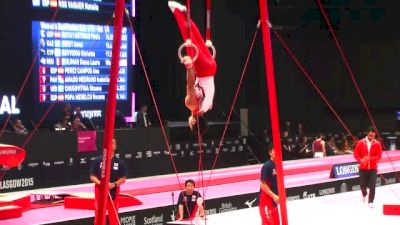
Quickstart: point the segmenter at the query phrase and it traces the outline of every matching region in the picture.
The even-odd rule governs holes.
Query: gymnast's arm
[[[186,77],[186,84],[187,82],[186,89],[185,105],[192,112],[196,110],[198,106],[197,103],[195,87],[195,82],[196,78],[195,73],[193,66],[193,62],[191,58],[187,56],[185,56],[182,61],[182,62],[185,66],[187,70]]]

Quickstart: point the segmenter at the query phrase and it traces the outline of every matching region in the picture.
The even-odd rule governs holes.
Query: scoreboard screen
[[[58,102],[105,102],[108,89],[112,50],[113,26],[102,25],[69,23],[37,21],[32,21],[33,54],[37,57],[36,64],[36,68],[34,72],[38,96],[41,103]],[[122,39],[120,55],[120,65],[117,90],[117,100],[121,101],[128,100],[129,87],[128,76],[128,67],[133,57],[129,55],[132,51],[129,51],[132,39],[130,30],[124,27],[122,33]]]
[[[106,13],[110,13],[114,12],[115,0],[32,0],[32,7],[36,8],[53,9],[67,10],[87,12]],[[129,9],[131,16],[135,17],[135,0],[125,0],[125,7]]]

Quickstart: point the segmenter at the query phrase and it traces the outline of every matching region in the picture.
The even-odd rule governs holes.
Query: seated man
[[[59,122],[54,125],[54,130],[57,131],[69,131],[71,127],[71,123],[69,122],[70,118],[70,116],[69,115],[65,115],[62,121]]]
[[[197,47],[198,58],[194,61],[195,52],[192,47],[188,46],[187,49],[188,56],[182,57],[182,62],[185,66],[187,70],[187,90],[185,100],[186,107],[192,112],[188,120],[189,126],[193,132],[197,132],[197,121],[199,121],[199,127],[201,132],[204,133],[206,127],[206,123],[204,119],[204,114],[212,108],[213,100],[215,91],[214,78],[217,68],[216,63],[205,43],[196,25],[190,20],[190,37],[188,37],[186,26],[186,7],[174,1],[169,1],[169,6],[175,16],[181,33],[184,39],[190,38],[192,44]]]
[[[86,126],[83,124],[80,118],[81,117],[75,117],[71,126],[71,131],[76,132],[83,130],[87,130]]]
[[[177,202],[178,207],[178,211],[177,220],[188,219],[192,219],[197,216],[204,217],[204,210],[200,193],[194,190],[195,186],[195,182],[190,179],[185,181],[185,191],[183,191],[179,194],[178,203]]]
[[[13,127],[14,130],[16,134],[25,135],[29,133],[28,131],[22,123],[22,120],[21,119],[17,119],[14,124]]]

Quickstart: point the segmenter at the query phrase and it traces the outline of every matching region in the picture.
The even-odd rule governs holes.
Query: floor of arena
[[[359,191],[355,191],[308,199],[288,201],[289,224],[321,224],[322,220],[326,224],[335,221],[345,221],[354,220],[361,224],[395,224],[389,222],[395,220],[400,221],[399,217],[383,216],[382,209],[383,204],[396,202],[400,204],[400,198],[395,194],[400,193],[400,186],[397,184],[380,187],[377,191],[376,204],[375,209],[370,209],[365,205],[361,205]],[[261,165],[255,165],[215,170],[207,187],[210,171],[204,171],[202,183],[199,172],[183,173],[178,175],[182,185],[187,178],[196,179],[199,192],[204,194],[206,201],[221,198],[239,196],[259,192],[259,176]],[[176,174],[153,177],[130,179],[120,188],[122,192],[131,194],[144,203],[140,205],[120,208],[119,213],[142,210],[149,210],[172,205],[171,196],[174,192],[175,202],[180,191]],[[351,154],[318,159],[308,159],[284,162],[285,184],[287,191],[295,188],[300,189],[303,195],[311,186],[347,179],[354,179],[354,177],[338,179],[329,178],[330,170],[332,165],[354,161]],[[57,206],[26,210],[20,218],[1,220],[0,225],[41,224],[52,224],[67,221],[94,217],[94,210],[67,209],[62,205]],[[245,224],[259,224],[259,218],[257,208],[234,211],[231,216],[223,216],[226,214],[217,214],[209,217],[206,224],[220,224],[221,219],[233,219],[228,224]],[[379,174],[400,171],[400,151],[392,151],[384,153],[379,168]],[[32,194],[36,192],[67,193],[93,193],[93,184],[82,184],[84,185],[69,186],[20,192],[11,194]],[[386,223],[372,223],[372,221],[378,221],[379,217]],[[342,224],[351,224],[354,222],[347,222]]]
[[[395,203],[400,204],[400,198],[394,193],[400,193],[400,184],[395,184],[391,185],[378,187],[374,208],[369,208],[366,203],[362,204],[359,191],[355,191],[309,199],[298,200],[294,201],[289,201],[287,205],[288,211],[288,224],[293,225],[321,225],[353,224],[374,225],[378,224],[391,225],[395,225],[399,224],[400,216],[383,215],[382,210],[384,204],[391,204]],[[211,215],[207,217],[207,223],[200,221],[199,224],[217,225],[224,224],[236,225],[249,224],[261,224],[257,206],[252,208],[244,209]],[[176,222],[172,224],[191,224],[186,222],[180,223]],[[194,220],[192,224],[196,223]]]

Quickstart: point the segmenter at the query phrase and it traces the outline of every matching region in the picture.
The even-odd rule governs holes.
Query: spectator
[[[149,118],[147,111],[147,105],[142,105],[137,115],[137,127],[150,127],[152,124]]]
[[[69,122],[71,119],[72,121],[73,115],[73,114],[71,110],[71,104],[69,103],[65,103],[63,106],[62,119],[63,120],[66,118],[64,117],[68,117]]]
[[[289,137],[289,133],[286,129],[283,133],[283,136],[281,142],[282,142],[282,146],[283,160],[290,160],[294,159],[293,151],[292,146],[292,139],[293,138]]]
[[[123,128],[127,127],[127,126],[124,116],[122,114],[119,110],[116,110],[115,115],[115,122],[114,127],[117,129]]]
[[[14,124],[13,127],[15,133],[17,134],[24,135],[28,134],[28,131],[22,123],[23,122],[19,119],[17,119]]]
[[[348,138],[344,137],[344,142],[343,146],[342,151],[344,154],[352,154],[353,152],[353,150],[349,142]]]
[[[301,140],[299,142],[296,148],[297,148],[297,153],[298,157],[296,158],[311,158],[313,157],[313,153],[312,152],[311,147],[308,142],[308,138],[307,136],[303,136]]]
[[[263,140],[264,144],[268,145],[266,146],[270,145],[271,141],[271,138],[269,132],[268,134],[268,130],[264,129],[266,130],[263,130]]]
[[[327,139],[329,140],[326,147],[327,154],[328,156],[335,155],[340,155],[344,154],[343,152],[338,149],[336,145],[335,138],[334,136],[331,136]]]
[[[302,123],[300,121],[298,124],[298,129],[297,134],[300,140],[304,139],[301,137],[305,136],[304,129],[304,127]]]
[[[71,131],[76,132],[83,130],[87,130],[86,126],[82,123],[79,117],[75,117],[71,126]]]
[[[71,127],[71,123],[69,121],[70,117],[67,115],[64,116],[62,121],[55,124],[54,126],[54,130],[57,131],[67,131],[67,130],[69,131]]]
[[[78,117],[82,122],[83,117],[81,113],[81,108],[80,107],[76,107],[74,110],[73,115],[73,120]]]
[[[336,145],[341,152],[344,144],[344,141],[342,137],[340,135],[336,134],[335,136],[334,134],[335,140]]]
[[[291,122],[289,120],[285,122],[285,126],[284,130],[287,131],[289,136],[293,135],[292,134],[291,126]]]
[[[73,124],[75,119],[78,118],[80,119],[81,124],[83,124],[83,126],[79,125],[85,130],[95,130],[96,128],[91,118],[85,117],[84,118],[81,111],[81,107],[77,106],[79,107],[75,107],[72,117],[72,124]],[[83,128],[84,127],[86,128]]]

